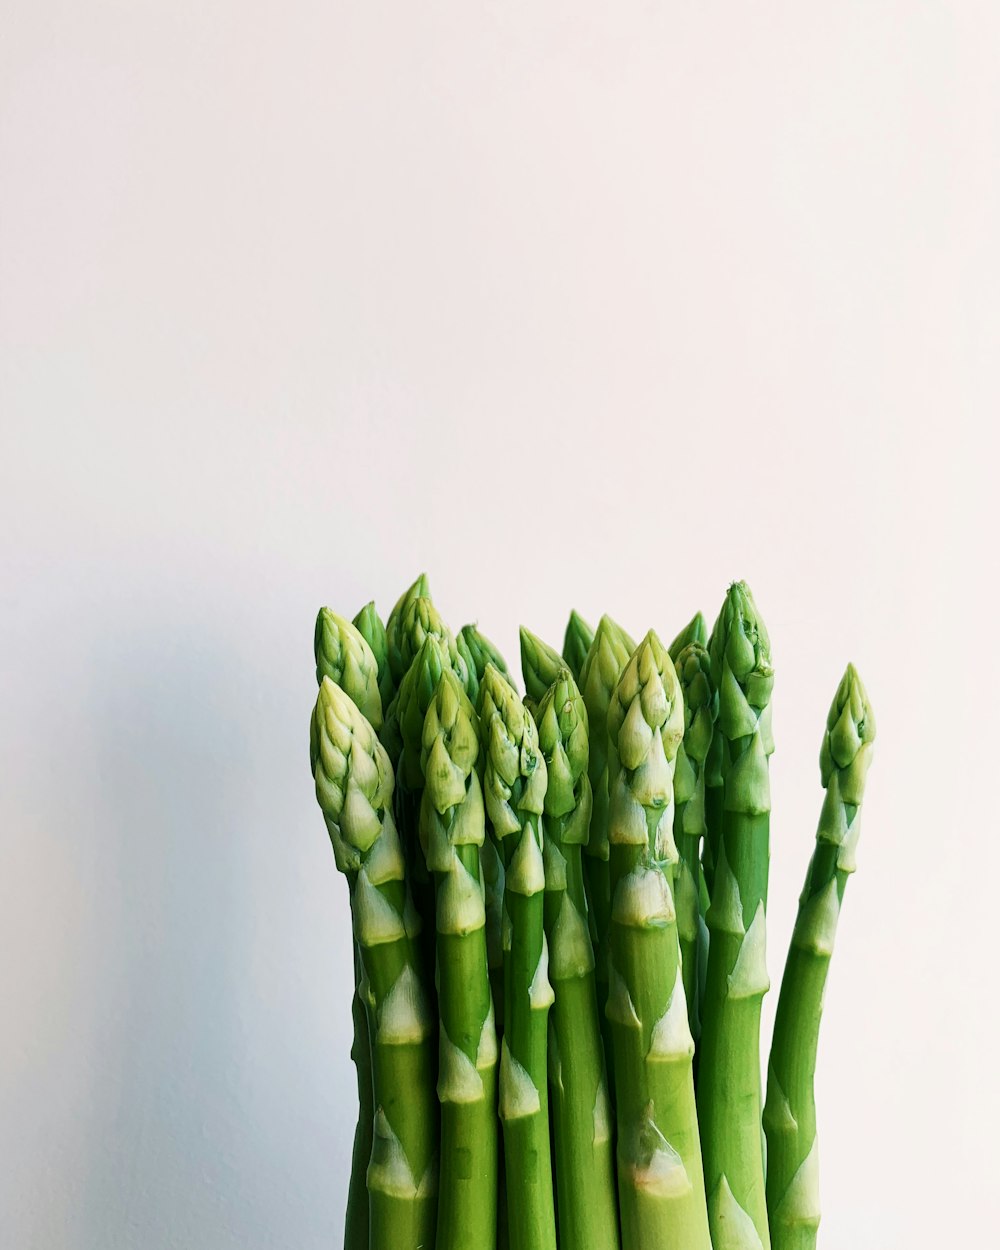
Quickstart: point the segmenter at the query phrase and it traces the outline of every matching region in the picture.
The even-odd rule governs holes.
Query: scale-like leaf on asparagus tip
[[[317,682],[328,678],[345,691],[377,732],[382,726],[383,712],[378,682],[378,662],[371,648],[357,627],[327,607],[322,607],[318,613],[314,634],[314,648]]]
[[[575,609],[571,611],[565,632],[563,646],[563,656],[575,679],[579,681],[587,654],[593,642],[595,631]]]
[[[522,675],[524,680],[527,699],[536,706],[541,700],[563,664],[563,660],[555,650],[523,626],[519,630]]]

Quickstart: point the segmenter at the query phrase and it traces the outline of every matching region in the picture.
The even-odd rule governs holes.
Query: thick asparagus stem
[[[522,626],[519,632],[521,667],[526,693],[524,702],[529,711],[534,715],[541,700],[563,664],[562,659],[554,649],[528,630]]]
[[[746,584],[731,585],[712,636],[711,675],[720,695],[717,727],[722,736],[724,793],[721,837],[707,922],[710,938],[699,1055],[698,1106],[713,1240],[737,1250],[759,1250],[770,1246],[765,1197],[761,1118],[760,1021],[762,999],[769,986],[765,956],[765,917],[768,875],[770,794],[768,759],[773,749],[770,725],[770,699],[773,680],[768,636]]]
[[[607,1009],[614,1036],[618,1179],[623,1247],[627,1250],[711,1250],[702,1171],[692,1069],[694,1050],[687,1017],[671,879],[678,855],[673,842],[673,764],[684,728],[683,702],[673,664],[655,634],[650,630],[622,673],[607,713],[611,804],[609,826],[612,909],[609,936],[611,989]]]
[[[707,935],[702,908],[705,889],[700,854],[701,842],[705,832],[705,785],[704,766],[712,740],[719,699],[711,681],[709,653],[701,643],[693,642],[680,649],[675,664],[684,702],[685,727],[683,740],[678,750],[674,778],[674,835],[679,857],[674,877],[674,889],[684,986],[692,1035],[697,1045],[700,1035],[699,951],[707,949]]]
[[[816,844],[806,877],[780,990],[770,1057],[764,1122],[767,1144],[767,1202],[773,1250],[815,1250],[820,1214],[814,1080],[823,996],[846,880],[855,869],[855,855],[866,776],[873,750],[876,723],[861,681],[854,667],[849,665],[831,707],[820,755],[821,779],[826,792],[816,835]]]
[[[317,682],[321,683],[324,677],[328,677],[350,697],[375,730],[380,730],[382,723],[382,706],[378,683],[378,663],[369,645],[356,626],[324,606],[318,613],[314,633],[314,649]]]
[[[374,601],[370,601],[355,616],[353,623],[370,647],[378,666],[378,683],[383,712],[387,709],[395,692],[395,687],[389,667],[386,629],[376,609]]]
[[[590,928],[595,957],[595,975],[599,1010],[609,1073],[609,1093],[614,1099],[614,1080],[611,1030],[605,1011],[608,995],[607,937],[611,904],[608,827],[609,805],[607,728],[607,714],[612,694],[635,645],[631,638],[606,614],[599,622],[594,639],[585,661],[579,684],[589,717],[589,750],[588,773],[592,788],[593,808],[588,842],[583,853]]]
[[[549,1136],[547,1073],[547,1015],[553,1000],[544,932],[544,875],[541,820],[546,786],[546,765],[539,750],[536,725],[513,689],[496,667],[488,665],[484,676],[480,723],[486,750],[485,793],[491,828],[505,866],[504,921],[504,1031],[501,1045],[499,1110],[503,1128],[509,1240],[510,1250],[555,1250],[556,1237]]]
[[[549,968],[555,999],[549,1019],[549,1065],[559,1243],[575,1250],[613,1250],[619,1243],[616,1185],[604,1055],[596,997],[593,950],[589,934],[581,850],[588,837],[592,803],[588,774],[588,719],[583,699],[568,668],[562,668],[539,705],[537,716],[540,747],[546,762],[548,779],[545,800],[545,928],[549,949]]]
[[[708,642],[709,635],[705,619],[700,609],[683,629],[677,635],[668,648],[668,652],[675,665],[682,650],[690,644],[695,642],[705,646]]]
[[[486,921],[479,852],[485,837],[485,813],[476,762],[479,749],[477,716],[455,674],[445,669],[428,708],[423,729],[422,758],[426,783],[420,813],[421,842],[436,884],[437,971],[440,1036],[438,1091],[441,1107],[441,1153],[436,1250],[488,1250],[495,1246],[497,1221],[496,1037],[487,966]]]
[[[575,680],[580,681],[584,662],[594,639],[594,629],[573,609],[566,627],[563,645],[563,656]]]
[[[368,989],[367,1008],[372,1047],[374,1115],[374,1142],[368,1174],[371,1250],[420,1250],[433,1244],[436,1215],[437,1165],[437,1103],[434,1093],[434,1026],[414,937],[420,923],[409,902],[403,857],[392,814],[392,774],[389,760],[370,725],[347,695],[324,677],[311,724],[311,749],[317,798],[324,813],[338,868],[347,875],[350,886],[354,936]]]

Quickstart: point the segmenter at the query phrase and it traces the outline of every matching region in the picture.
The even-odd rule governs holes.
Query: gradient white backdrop
[[[776,662],[771,969],[777,979],[819,807],[817,752],[826,707],[848,657],[862,669],[880,730],[857,876],[849,889],[829,990],[819,1075],[826,1250],[985,1245],[996,1226],[997,828],[991,794],[997,759],[996,432],[1000,335],[1000,14],[989,2],[693,3],[688,0],[385,3],[6,0],[0,44],[0,1003],[0,1246],[17,1250],[319,1250],[339,1244],[354,1114],[346,898],[311,791],[306,754],[313,612],[324,601],[351,615],[372,594],[383,610],[421,567],[454,627],[472,617],[512,655],[519,621],[558,642],[569,606],[670,635],[699,606],[714,614],[728,579],[747,577],[769,624]]]

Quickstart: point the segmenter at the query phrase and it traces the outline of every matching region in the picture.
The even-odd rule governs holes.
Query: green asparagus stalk
[[[707,937],[702,910],[705,887],[700,852],[705,830],[705,763],[712,740],[719,699],[711,680],[709,653],[700,642],[691,642],[680,650],[675,662],[684,702],[685,725],[684,736],[677,755],[674,779],[674,835],[679,857],[674,879],[674,889],[685,993],[692,1035],[697,1043],[700,1036],[699,950],[707,952]]]
[[[550,958],[549,968],[555,999],[549,1020],[549,1064],[559,1244],[577,1250],[613,1250],[619,1243],[616,1186],[604,1057],[594,977],[594,958],[588,927],[581,849],[588,836],[593,797],[588,776],[588,718],[581,694],[568,668],[562,668],[540,703],[537,718],[540,747],[546,763],[548,780],[545,798],[545,928]]]
[[[770,726],[770,700],[773,681],[769,640],[747,585],[735,582],[729,589],[711,640],[711,677],[719,692],[717,731],[721,731],[724,796],[720,840],[707,922],[710,938],[699,1055],[698,1106],[713,1240],[736,1250],[766,1250],[770,1245],[765,1196],[762,1139],[759,1035],[762,998],[769,987],[765,956],[765,917],[768,875],[770,794],[768,760],[773,748]]]
[[[698,611],[685,627],[678,634],[668,648],[668,652],[676,667],[677,659],[683,649],[692,643],[697,642],[703,646],[707,645],[709,636],[707,626],[702,612]]]
[[[441,1156],[436,1250],[487,1250],[495,1245],[497,1220],[496,1036],[487,965],[486,918],[479,853],[486,833],[483,797],[476,766],[479,749],[477,715],[454,673],[445,668],[427,711],[422,734],[422,761],[426,781],[420,816],[420,832],[426,860],[436,882],[437,978],[440,1031],[438,1095],[441,1103]]]
[[[566,627],[563,646],[563,656],[576,682],[580,681],[584,663],[594,638],[594,629],[573,609]]]
[[[769,1066],[764,1122],[767,1144],[767,1203],[773,1250],[815,1250],[820,1215],[814,1079],[823,996],[847,877],[856,869],[855,856],[866,777],[873,750],[876,722],[855,667],[849,665],[831,707],[820,755],[821,780],[826,792],[816,835],[816,844],[806,877],[780,989]]]
[[[353,623],[368,644],[376,660],[378,671],[378,683],[383,712],[388,708],[395,692],[395,687],[389,667],[386,629],[376,609],[374,601],[370,601],[355,616]]]
[[[353,1038],[351,1052],[357,1075],[359,1111],[355,1133],[345,1226],[345,1250],[367,1250],[369,1239],[369,1203],[365,1173],[372,1153],[374,1108],[372,1088],[371,1047],[365,1003],[366,988],[359,954],[355,947],[355,985],[352,1003]],[[314,640],[317,680],[320,684],[326,676],[349,695],[376,730],[381,722],[381,701],[374,681],[376,660],[359,630],[329,609],[322,607],[317,618]]]
[[[420,1250],[433,1244],[436,1215],[437,1165],[437,1104],[434,1094],[434,1028],[426,987],[414,940],[419,924],[407,892],[403,857],[392,815],[393,780],[389,761],[373,730],[354,702],[328,678],[323,679],[311,724],[311,749],[317,798],[325,816],[337,865],[349,881],[355,943],[363,968],[373,1065],[374,1141],[367,1177],[371,1250]]]
[[[556,1239],[550,1151],[547,1076],[547,1015],[552,1002],[544,928],[544,884],[542,817],[547,776],[534,722],[511,685],[493,665],[488,665],[484,674],[480,723],[486,749],[485,790],[487,810],[506,874],[504,900],[504,1031],[501,1045],[499,1107],[503,1127],[509,1242],[511,1250],[555,1250]]]
[[[378,663],[369,645],[356,626],[324,606],[318,613],[314,633],[314,648],[317,682],[321,683],[324,677],[328,677],[349,695],[375,730],[380,730],[382,723],[382,706],[378,683]]]
[[[404,617],[412,603],[419,598],[430,599],[429,583],[426,574],[421,573],[411,586],[405,591],[394,606],[386,622],[386,646],[390,672],[394,687],[398,688],[417,648],[413,646],[408,655],[404,652],[403,631]]]
[[[524,680],[526,694],[525,705],[533,714],[548,688],[556,678],[557,673],[563,665],[562,659],[555,650],[522,626],[519,632],[522,675]]]
[[[618,1182],[623,1246],[628,1250],[711,1250],[702,1169],[692,1067],[694,1052],[685,999],[671,877],[678,858],[672,832],[674,759],[684,731],[683,699],[672,661],[653,631],[649,632],[626,666],[614,692],[607,714],[611,805],[609,825],[612,908],[609,935],[611,988],[606,1012],[612,1025],[618,1134]],[[729,1244],[719,1239],[716,1250]]]
[[[614,1085],[611,1030],[605,1011],[608,995],[607,937],[611,905],[608,826],[609,808],[607,715],[611,697],[623,670],[635,648],[634,641],[606,614],[601,618],[585,662],[579,683],[589,718],[589,751],[588,774],[592,785],[593,809],[588,842],[584,849],[584,868],[591,934],[595,953],[595,976],[602,1029],[609,1070],[609,1092],[614,1099]]]

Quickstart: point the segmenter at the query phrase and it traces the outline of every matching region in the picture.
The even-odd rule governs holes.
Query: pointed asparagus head
[[[345,872],[356,871],[382,831],[383,816],[391,809],[393,782],[391,764],[372,727],[347,694],[327,677],[323,677],[311,722],[311,752],[317,799],[326,819],[338,867]]]
[[[395,688],[389,668],[386,629],[376,609],[374,601],[370,601],[355,616],[353,623],[370,647],[377,663],[379,689],[384,713],[395,692]]]
[[[718,708],[718,694],[712,681],[710,656],[706,647],[701,642],[691,642],[681,649],[674,662],[683,697],[685,720],[683,746],[686,757],[700,768],[704,765],[711,745]]]
[[[378,663],[370,647],[358,629],[349,621],[324,606],[318,613],[314,633],[314,650],[317,683],[327,677],[346,692],[377,732],[382,726],[383,712],[378,683]]]
[[[589,756],[589,724],[586,708],[578,687],[569,669],[563,666],[558,672],[555,680],[546,692],[538,708],[537,718],[539,745],[547,767],[547,785],[545,799],[546,816],[564,817],[576,812],[579,816],[561,829],[560,836],[563,842],[585,844],[589,830],[591,791],[587,771]]]
[[[585,660],[579,683],[590,717],[592,733],[599,734],[603,732],[603,725],[612,694],[624,668],[635,649],[635,644],[622,628],[605,614],[600,620],[592,643]]]
[[[576,610],[572,610],[565,631],[563,647],[563,656],[575,679],[579,681],[586,656],[594,639],[594,630]]]
[[[678,634],[670,645],[668,651],[675,664],[681,651],[692,642],[697,642],[703,646],[707,645],[709,637],[706,621],[701,611],[698,611],[688,623]]]
[[[563,663],[562,659],[554,649],[528,630],[522,626],[519,631],[522,674],[524,681],[527,698],[537,707]]]
[[[867,772],[870,763],[876,731],[875,719],[865,689],[853,664],[848,664],[830,710],[820,754],[821,779],[825,788],[830,786],[834,773],[838,773],[838,788],[842,801],[855,807],[861,806]]]
[[[510,865],[526,824],[531,823],[534,840],[540,843],[537,817],[543,812],[547,777],[545,762],[539,747],[537,730],[533,719],[514,689],[494,665],[489,664],[484,674],[480,728],[486,752],[484,786],[487,812],[505,864]],[[508,888],[528,892],[519,888],[527,882],[514,881],[508,873]],[[537,863],[531,855],[529,867],[533,869],[541,864],[540,845]]]
[[[386,623],[387,651],[390,671],[394,685],[398,688],[410,661],[404,659],[402,648],[402,622],[407,609],[417,598],[430,599],[430,590],[426,574],[421,573],[413,583],[400,597],[391,611]]]
[[[475,711],[455,673],[449,669],[443,669],[424,719],[422,738],[421,763],[425,779],[426,797],[440,815],[465,799],[469,779],[475,767],[479,752],[478,721]]]
[[[742,736],[728,731],[727,723],[739,724],[741,703],[749,704],[758,713],[769,704],[773,683],[770,642],[767,631],[746,582],[734,582],[729,587],[711,638],[712,675],[720,694],[720,720],[727,737]]]
[[[488,663],[494,664],[504,675],[510,677],[505,660],[498,649],[486,636],[481,633],[476,625],[470,623],[461,628],[457,641],[460,647],[464,646],[466,656],[471,664],[478,683],[481,683]]]
[[[421,758],[424,724],[426,714],[442,676],[450,667],[447,644],[435,634],[428,634],[424,639],[404,677],[398,693],[396,711],[402,745],[398,766],[398,778],[403,789],[412,793],[420,793],[424,785]]]
[[[637,805],[646,812],[645,824],[612,819],[609,835],[611,841],[632,841],[645,830],[654,858],[676,863],[677,855],[672,833],[673,766],[684,731],[684,708],[680,685],[671,659],[654,631],[650,630],[631,656],[611,697],[607,719],[610,753],[612,807],[620,813]]]

